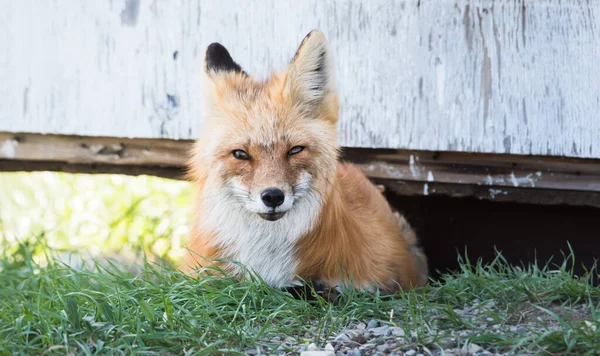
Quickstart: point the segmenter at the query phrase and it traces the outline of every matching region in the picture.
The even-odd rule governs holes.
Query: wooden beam
[[[402,195],[444,195],[456,197],[472,197],[489,200],[527,202],[539,204],[560,204],[583,205],[600,207],[600,160],[530,156],[443,152],[345,148],[343,152],[342,159],[355,163],[371,179]],[[170,178],[182,179],[192,140],[135,139],[31,134],[27,133],[0,133],[0,171],[29,171],[44,170],[89,173],[114,173],[135,175],[146,174]]]

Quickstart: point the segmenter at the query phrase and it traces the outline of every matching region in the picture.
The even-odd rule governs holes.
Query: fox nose
[[[283,204],[285,197],[284,193],[280,189],[274,188],[269,188],[264,190],[261,194],[261,198],[266,206],[271,208],[275,208]]]

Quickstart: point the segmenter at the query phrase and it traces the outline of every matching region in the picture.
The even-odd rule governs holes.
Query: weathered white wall
[[[337,59],[337,76],[342,99],[341,144],[351,146],[600,157],[600,1],[586,0],[439,0],[373,1],[273,0],[161,1],[139,0],[83,1],[62,0],[2,1],[0,15],[0,131],[11,131],[129,137],[195,138],[202,126],[198,79],[203,51],[210,42],[218,41],[227,46],[235,59],[250,73],[262,77],[270,70],[284,68],[304,35],[315,27],[326,32]]]

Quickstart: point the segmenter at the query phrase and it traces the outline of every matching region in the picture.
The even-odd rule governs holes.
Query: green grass
[[[500,255],[492,264],[471,263],[464,257],[461,271],[444,277],[421,291],[411,291],[392,296],[380,296],[347,291],[336,306],[319,299],[308,301],[293,298],[290,294],[270,288],[257,279],[240,282],[227,278],[198,280],[174,270],[167,264],[144,263],[138,270],[124,271],[119,263],[112,266],[97,255],[98,262],[82,269],[75,269],[53,259],[56,250],[96,249],[109,254],[121,249],[151,252],[167,257],[179,248],[186,231],[191,190],[187,184],[150,178],[73,176],[47,173],[34,175],[0,174],[0,206],[2,249],[0,260],[0,354],[46,355],[63,354],[245,354],[251,349],[269,354],[292,353],[298,346],[313,342],[321,346],[346,327],[373,319],[405,329],[399,343],[405,348],[433,354],[452,338],[458,348],[474,343],[492,351],[516,354],[597,354],[600,349],[600,289],[590,283],[591,274],[575,278],[568,270],[573,260],[558,267],[510,267]]]

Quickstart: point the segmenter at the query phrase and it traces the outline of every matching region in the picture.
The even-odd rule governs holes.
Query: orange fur
[[[297,278],[322,281],[332,287],[349,283],[359,288],[378,288],[389,291],[424,285],[427,280],[427,260],[418,244],[416,235],[402,216],[392,210],[379,188],[374,185],[354,165],[338,162],[337,130],[338,104],[332,61],[327,42],[321,32],[313,31],[303,41],[288,68],[263,82],[254,81],[233,61],[224,47],[217,45],[208,46],[205,64],[208,121],[195,145],[189,165],[190,176],[198,188],[193,231],[188,244],[191,251],[184,260],[183,269],[189,271],[200,263],[199,255],[211,260],[217,258],[236,259],[254,265],[274,287],[293,283]],[[281,207],[269,208],[261,202],[261,192],[275,187],[286,195]],[[260,217],[270,213],[282,215],[276,221],[267,221]],[[240,159],[231,153],[242,149],[248,159]],[[294,147],[302,147],[299,152],[291,153]]]
[[[311,233],[301,239],[298,246],[301,264],[298,273],[305,278],[325,281],[333,285],[344,275],[357,287],[373,284],[384,290],[395,291],[398,285],[403,288],[422,286],[426,281],[426,272],[419,263],[419,257],[411,252],[411,248],[416,244],[414,232],[406,224],[402,227],[385,199],[371,182],[355,166],[340,163],[335,183],[329,199],[325,204],[319,224]]]

